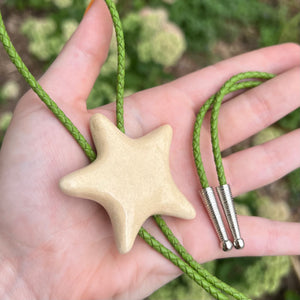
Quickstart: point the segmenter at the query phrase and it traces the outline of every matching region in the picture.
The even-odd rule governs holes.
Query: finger
[[[300,158],[299,154],[300,144],[300,128],[291,132],[269,142],[235,153],[224,158],[223,161],[227,182],[231,185],[233,194],[236,195],[259,188],[272,182],[282,177],[300,166]]]
[[[176,234],[178,237],[181,233],[182,241],[185,246],[196,260],[202,263],[220,258],[224,258],[244,256],[261,256],[284,255],[300,255],[300,241],[299,237],[300,223],[292,222],[280,222],[260,217],[248,216],[238,216],[238,219],[241,235],[245,242],[245,246],[241,251],[234,248],[230,251],[223,252],[220,246],[220,242],[218,237],[210,222],[208,221],[205,234],[198,230],[191,230],[191,225],[182,224],[181,232]],[[198,220],[188,221],[193,222],[194,228],[203,227],[202,221],[207,218],[205,213],[198,218]],[[177,226],[176,227],[170,218],[167,222],[175,233]],[[226,231],[229,233],[229,227]],[[178,223],[178,220],[174,221]]]
[[[300,223],[290,222],[281,222],[253,216],[238,216],[238,220],[241,234],[245,242],[245,247],[241,250],[232,249],[231,251],[225,252],[220,249],[219,242],[217,235],[212,231],[210,236],[202,237],[202,240],[208,242],[206,250],[203,250],[203,241],[199,244],[199,233],[190,231],[186,234],[190,237],[190,242],[186,244],[195,258],[202,262],[205,254],[206,256],[205,260],[208,261],[218,258],[222,258],[246,256],[264,256],[287,255],[300,255],[300,238],[299,240]],[[207,248],[210,251],[207,253]]]
[[[242,72],[253,70],[260,70],[275,73],[282,73],[296,66],[300,65],[300,47],[295,44],[284,44],[282,45],[269,47],[250,52],[227,60],[185,76],[167,84],[146,90],[132,95],[125,103],[126,108],[124,113],[133,106],[138,113],[142,118],[144,124],[148,124],[150,128],[154,128],[164,122],[173,125],[178,122],[178,118],[174,121],[174,116],[179,111],[183,112],[187,111],[186,107],[190,107],[195,114],[209,97],[215,93],[232,75]],[[185,120],[182,116],[181,120]]]
[[[254,89],[248,91],[223,104],[220,111],[219,118],[219,129],[220,147],[223,150],[249,137],[277,121],[300,106],[300,67],[296,67],[268,81]],[[206,122],[210,122],[207,118]]]
[[[110,15],[105,3],[103,0],[96,0],[86,14],[75,32],[60,54],[40,81],[43,87],[58,104],[68,103],[68,105],[75,104],[85,108],[85,102],[99,73],[100,69],[106,58],[108,53],[112,30],[112,23]]]
[[[189,100],[194,108],[195,112],[198,112],[203,103],[219,89],[224,83],[224,82],[237,73],[249,71],[260,71],[278,74],[296,66],[300,66],[300,45],[289,43],[260,49],[225,60],[214,65],[195,72],[176,80],[172,84],[183,96]]]
[[[239,216],[239,222],[242,236],[245,241],[245,246],[243,250],[232,250],[229,254],[231,256],[260,256],[283,255],[300,255],[300,241],[299,237],[300,225],[299,223],[285,222],[274,221],[259,217]],[[228,257],[228,254],[222,254],[225,256]]]

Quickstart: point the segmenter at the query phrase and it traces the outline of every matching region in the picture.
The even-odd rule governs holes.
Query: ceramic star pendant
[[[105,208],[111,220],[119,253],[127,253],[132,247],[139,230],[147,218],[156,214],[168,215],[188,219],[195,218],[195,210],[174,183],[169,166],[169,153],[172,136],[172,128],[168,125],[162,126],[142,137],[137,139],[132,139],[124,134],[109,120],[101,114],[95,114],[91,119],[90,123],[91,131],[97,152],[97,159],[89,165],[62,178],[60,184],[62,191],[68,195],[92,200],[97,202]]]

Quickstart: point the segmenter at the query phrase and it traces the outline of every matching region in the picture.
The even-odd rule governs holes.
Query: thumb
[[[85,102],[99,73],[101,68],[107,57],[112,33],[112,22],[110,14],[105,2],[102,0],[96,0],[91,3],[91,7],[86,12],[80,24],[75,32],[62,51],[41,79],[40,83],[45,90],[55,102],[63,108],[71,107],[75,108],[79,106],[85,107]]]

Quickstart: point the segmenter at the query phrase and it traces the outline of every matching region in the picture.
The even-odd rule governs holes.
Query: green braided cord
[[[125,45],[123,32],[121,23],[118,12],[114,3],[112,0],[105,0],[110,12],[114,25],[116,33],[117,44],[118,56],[118,61],[117,84],[116,107],[116,115],[117,127],[125,134],[124,121],[124,98],[123,100],[124,92],[125,68]]]
[[[92,148],[87,142],[83,136],[70,120],[42,88],[39,84],[35,79],[21,59],[13,45],[8,35],[3,22],[2,16],[0,11],[0,38],[3,45],[12,62],[20,73],[38,96],[53,113],[55,116],[71,134],[81,147],[84,151],[87,156],[90,160],[95,160],[96,156]]]
[[[194,127],[193,136],[193,150],[194,158],[198,175],[203,189],[209,187],[208,179],[207,178],[201,156],[200,147],[200,132],[203,121],[205,116],[207,112],[214,102],[217,95],[217,93],[209,98],[201,108],[197,115]],[[226,94],[242,89],[255,87],[263,83],[259,81],[245,81],[247,82],[236,83],[230,86]]]
[[[238,300],[248,300],[250,299],[235,289],[224,282],[223,282],[211,274],[198,263],[187,251],[180,243],[161,216],[155,215],[154,218],[160,229],[161,229],[165,236],[179,254],[188,264],[190,266],[204,279],[215,287]]]
[[[238,81],[251,78],[257,78],[267,80],[275,77],[275,75],[269,73],[261,72],[245,72],[234,76],[228,80],[218,92],[215,99],[211,117],[211,135],[212,145],[215,163],[219,182],[220,185],[226,185],[226,179],[224,169],[222,162],[221,152],[220,150],[218,134],[218,119],[220,107],[223,99],[225,95],[229,93],[231,86],[235,84]],[[241,82],[242,86],[246,82]]]
[[[155,238],[148,233],[145,229],[141,228],[139,232],[139,236],[143,238],[151,247],[160,253],[169,260],[193,280],[210,294],[217,299],[224,300],[229,298],[223,294],[212,285],[204,278],[190,266],[176,255],[164,246],[158,242]]]

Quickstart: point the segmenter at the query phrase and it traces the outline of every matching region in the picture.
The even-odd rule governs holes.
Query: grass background
[[[125,33],[127,61],[126,94],[158,85],[226,58],[258,48],[285,42],[293,42],[300,43],[300,0],[294,0],[153,0],[119,0],[117,4],[123,23]],[[14,44],[32,73],[38,78],[49,66],[80,22],[87,2],[77,0],[0,0],[0,7],[6,25]],[[210,262],[205,266],[214,274],[255,299],[271,299],[300,300],[300,257],[265,257],[263,258],[240,258]],[[264,188],[242,195],[236,199],[239,214],[257,215],[283,221],[300,221],[300,170],[298,169],[282,179]],[[1,142],[10,121],[15,104],[28,87],[10,62],[4,51],[0,46],[0,140]],[[87,104],[89,108],[96,107],[115,100],[116,66],[116,43],[112,41],[109,57],[89,97]],[[266,142],[300,126],[300,109],[297,109],[282,120],[229,150],[225,154]],[[152,295],[148,299],[209,299],[208,295],[183,275]]]

